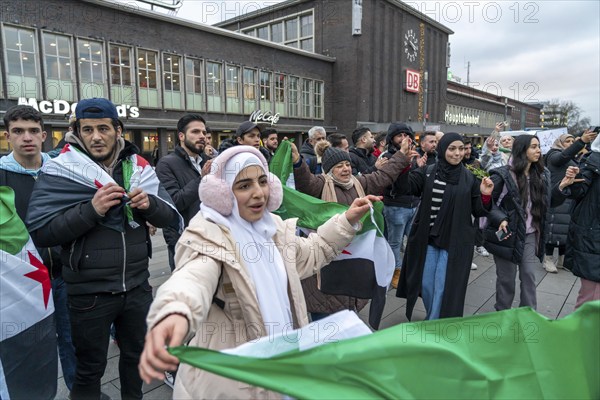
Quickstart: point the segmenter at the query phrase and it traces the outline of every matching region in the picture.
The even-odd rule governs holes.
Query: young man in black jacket
[[[202,170],[206,165],[206,174],[211,163],[206,163],[209,159],[205,152],[206,140],[206,121],[200,114],[186,114],[177,122],[178,142],[173,152],[161,158],[156,167],[156,175],[171,197],[178,211],[183,216],[185,228],[200,209],[199,188],[201,178],[204,174]],[[172,272],[175,267],[174,258],[175,246],[181,234],[172,228],[167,227],[162,231],[168,247],[169,264]]]
[[[122,399],[142,399],[142,383],[137,367],[143,347],[146,330],[146,316],[152,300],[152,289],[148,282],[148,262],[152,248],[147,222],[159,228],[180,223],[180,217],[149,163],[139,155],[137,147],[123,139],[116,108],[109,100],[101,98],[84,99],[77,104],[74,132],[65,137],[67,144],[59,156],[49,161],[35,183],[28,210],[27,223],[33,240],[41,246],[62,246],[63,277],[66,283],[73,341],[76,350],[77,364],[75,379],[70,397],[74,400],[80,399],[101,398],[100,385],[106,366],[111,323],[116,327],[116,336],[120,349],[119,367]]]
[[[47,135],[44,129],[42,114],[30,106],[18,105],[8,109],[4,116],[4,123],[6,130],[4,134],[11,146],[12,150],[7,156],[0,158],[0,186],[7,186],[13,189],[17,214],[21,220],[25,221],[28,207],[34,184],[43,165],[50,157],[42,151],[42,144]],[[56,328],[56,332],[52,329],[51,334],[57,336],[58,347],[65,384],[70,391],[75,375],[76,359],[71,337],[71,329],[68,312],[66,286],[62,278],[60,256],[56,249],[36,247],[47,269],[51,279],[54,308],[54,321]],[[51,390],[52,385],[56,394],[56,375],[53,382],[36,382],[47,388],[40,390]],[[47,349],[48,354],[37,354],[36,363],[50,355],[49,352],[55,352],[51,358],[56,359],[56,349]],[[32,391],[27,385],[23,385],[23,390],[30,396],[42,395],[39,391]],[[27,371],[28,375],[36,371]],[[41,330],[38,337],[42,337]]]

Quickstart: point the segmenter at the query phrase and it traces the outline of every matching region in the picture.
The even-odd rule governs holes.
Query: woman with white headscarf
[[[235,146],[225,151],[213,160],[210,174],[202,179],[200,186],[201,208],[179,240],[176,253],[176,268],[171,278],[160,287],[150,310],[147,320],[149,330],[140,363],[140,374],[148,384],[153,378],[162,379],[164,370],[176,370],[178,360],[166,351],[166,345],[173,347],[191,340],[190,345],[219,351],[232,348],[263,336],[277,334],[304,326],[308,320],[300,279],[311,275],[336,257],[351,240],[360,226],[359,220],[369,208],[371,201],[380,200],[375,195],[356,199],[345,213],[336,215],[307,238],[296,237],[295,220],[283,220],[270,213],[281,205],[282,191],[280,180],[268,172],[267,162],[259,151],[249,146]],[[279,396],[263,389],[227,379],[183,364],[179,369],[175,383],[173,398],[271,398]]]

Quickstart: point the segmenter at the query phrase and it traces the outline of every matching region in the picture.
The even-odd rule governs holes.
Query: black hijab
[[[437,160],[437,176],[443,181],[447,183],[456,185],[458,183],[462,167],[462,162],[455,166],[448,163],[445,156],[447,149],[452,142],[457,141],[463,141],[462,135],[455,133],[447,133],[442,136],[439,142],[437,150],[438,155]]]

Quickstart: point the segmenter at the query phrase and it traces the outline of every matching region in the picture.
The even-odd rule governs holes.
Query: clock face
[[[413,62],[416,60],[418,53],[418,40],[414,31],[411,29],[407,31],[404,37],[405,53],[409,61]]]

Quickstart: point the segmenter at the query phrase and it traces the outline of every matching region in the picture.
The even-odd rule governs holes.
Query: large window
[[[102,43],[85,39],[77,39],[78,47],[77,45],[79,64],[80,88],[81,98],[103,97],[107,97],[106,92],[106,85],[104,49]]]
[[[138,49],[138,59],[137,63],[138,67],[139,104],[142,107],[151,107],[155,108],[159,107],[159,94],[157,76],[157,67],[158,53],[154,51]]]
[[[283,116],[287,115],[286,108],[285,99],[286,77],[285,75],[276,73],[274,76],[274,93],[275,109],[275,113],[278,113]]]
[[[109,44],[110,64],[111,99],[116,104],[125,104],[136,105],[135,88],[133,84],[133,74],[132,49],[128,47]]]
[[[7,97],[11,98],[26,97],[30,97],[41,98],[41,82],[38,80],[40,76],[37,61],[37,46],[34,31],[4,25],[4,46],[6,54],[5,61],[5,65],[7,76]]]
[[[249,114],[256,110],[257,88],[257,81],[256,77],[257,71],[253,69],[245,68],[243,70],[243,87],[244,109],[245,114]]]
[[[244,30],[245,34],[278,43],[283,43],[288,46],[314,52],[314,23],[313,10],[290,17],[281,18],[275,21],[265,24],[258,25]]]
[[[315,81],[314,84],[314,105],[313,103],[314,109],[314,119],[323,119],[323,110],[324,86],[323,82]]]
[[[203,61],[199,59],[187,58],[185,60],[186,82],[186,91],[187,109],[192,110],[204,111],[205,108],[203,94]]]
[[[311,118],[311,93],[312,81],[307,79],[303,79],[302,84],[302,118]]]
[[[163,80],[164,102],[164,107],[168,109],[183,109],[183,93],[181,89],[181,57],[176,55],[167,54],[163,54]]]
[[[61,99],[74,102],[76,85],[73,74],[73,59],[71,37],[44,32],[43,37],[46,74],[46,98],[51,100],[56,99]]]
[[[289,116],[292,117],[297,117],[300,115],[299,110],[299,105],[301,101],[300,93],[299,88],[299,78],[290,76],[289,79],[288,90],[288,94]]]
[[[226,65],[226,83],[227,113],[242,113],[241,100],[241,84],[240,67],[235,66],[231,65]]]
[[[260,71],[260,109],[264,111],[272,111],[272,104],[271,102],[272,98],[271,94],[272,88],[272,73],[264,71]]]
[[[222,77],[222,64],[214,62],[207,62],[207,107],[209,112],[223,112]]]

